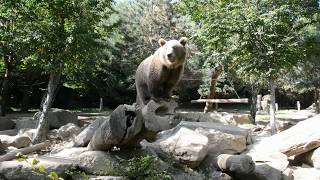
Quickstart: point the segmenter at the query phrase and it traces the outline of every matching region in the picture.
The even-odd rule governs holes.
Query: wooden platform
[[[207,103],[205,102],[214,103],[248,103],[249,99],[248,101],[248,98],[241,98],[239,99],[205,99],[191,100],[191,103]]]

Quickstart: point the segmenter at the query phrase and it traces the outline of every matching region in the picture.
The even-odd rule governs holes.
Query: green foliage
[[[89,180],[89,177],[85,172],[81,171],[74,166],[73,166],[68,170],[67,170],[66,174],[67,174],[73,178],[71,179],[78,179],[85,180]]]
[[[63,178],[60,178],[56,172],[50,172],[50,174],[48,176],[49,179],[52,180],[60,180]]]
[[[161,171],[157,168],[159,168],[158,163],[156,158],[148,155],[148,156],[137,158],[133,158],[128,161],[128,166],[124,173],[125,173],[125,177],[126,176],[130,179],[145,180],[143,179],[150,180],[160,180],[160,179],[164,180],[168,180],[172,179],[165,171]]]
[[[319,55],[320,41],[320,17],[318,13],[314,18],[317,22],[309,25],[302,30],[300,34],[304,38],[305,46],[307,50],[306,52],[307,56],[305,58],[303,62],[301,62],[294,67],[292,71],[288,71],[286,76],[280,78],[278,83],[280,87],[287,91],[297,93],[301,93],[309,91],[313,91],[320,88],[320,71],[319,73],[320,65]]]
[[[20,162],[26,161],[28,158],[27,156],[20,153],[19,153],[15,156],[17,157],[17,161]]]
[[[192,0],[187,0],[180,3],[180,11],[189,16],[196,22],[198,22],[200,28],[193,38],[200,44],[207,59],[203,66],[211,68],[213,64],[222,63],[227,71],[234,71],[246,80],[256,81],[260,79],[270,78],[277,78],[282,75],[282,70],[290,69],[300,61],[306,57],[306,48],[300,34],[301,30],[314,21],[314,16],[318,9],[318,3],[316,0],[312,1],[272,1],[268,0],[252,1],[243,1],[239,0],[233,1],[212,0],[208,1]]]

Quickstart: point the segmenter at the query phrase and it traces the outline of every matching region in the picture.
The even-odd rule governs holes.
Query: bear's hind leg
[[[148,92],[148,88],[144,85],[140,85],[142,86],[138,86],[137,89],[137,95],[136,102],[141,108],[147,104],[150,100],[150,93]]]

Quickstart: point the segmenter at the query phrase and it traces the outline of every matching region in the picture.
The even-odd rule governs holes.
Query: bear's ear
[[[162,37],[161,40],[160,38],[158,42],[160,46],[164,46],[166,42],[166,39],[165,41]]]
[[[186,37],[182,37],[179,41],[183,46],[185,46],[187,42],[187,38]]]

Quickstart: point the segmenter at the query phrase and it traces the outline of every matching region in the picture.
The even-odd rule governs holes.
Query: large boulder
[[[180,128],[177,132],[165,134],[166,135],[162,134],[160,138],[149,146],[150,148],[155,150],[159,155],[166,159],[172,159],[180,163],[188,165],[190,167],[197,167],[202,161],[206,156],[208,152],[208,139],[207,137],[187,128]]]
[[[23,129],[32,129],[36,128],[37,122],[38,121],[34,118],[30,117],[31,118],[26,118],[20,119],[15,122],[16,124],[15,129],[19,131]]]
[[[15,125],[15,123],[11,120],[4,118],[0,120],[0,131],[11,129],[13,129]]]
[[[197,122],[207,122],[222,123],[227,125],[230,124],[234,125],[247,124],[252,124],[253,120],[251,116],[248,114],[237,114],[221,112],[213,112],[209,113],[197,112],[181,112],[177,113],[178,117],[184,121]]]
[[[0,135],[0,139],[3,145],[7,147],[12,146],[17,148],[21,148],[29,146],[31,144],[31,140],[28,136],[18,135],[14,136]]]
[[[194,130],[199,133],[208,137],[209,153],[210,154],[223,154],[221,153],[228,154],[235,154],[243,152],[246,148],[246,138],[245,136],[229,134],[230,133],[225,133],[214,129],[210,129],[198,128]]]
[[[71,123],[78,125],[79,125],[79,123],[78,118],[76,113],[66,110],[61,109],[57,109],[53,108],[48,113],[48,117],[49,127],[52,129],[57,129],[64,125]],[[41,115],[41,112],[37,112],[34,116],[34,120],[38,120]]]
[[[73,144],[74,147],[83,147],[87,146],[93,136],[95,132],[102,123],[106,121],[109,121],[110,117],[109,116],[107,117],[100,117],[93,122],[87,127],[79,134],[75,137]]]
[[[225,133],[233,135],[243,136],[246,140],[246,144],[251,144],[252,142],[252,138],[249,133],[249,130],[245,129],[232,125],[225,125],[220,123],[210,122],[193,122],[181,121],[176,127],[167,131],[164,131],[158,134],[166,134],[178,131],[179,129],[183,127],[194,130],[201,128],[205,130],[214,130]]]
[[[77,163],[80,169],[84,171],[86,173],[96,175],[117,175],[122,173],[121,158],[118,157],[115,153],[102,151],[86,151],[88,152],[81,153],[78,157]]]

